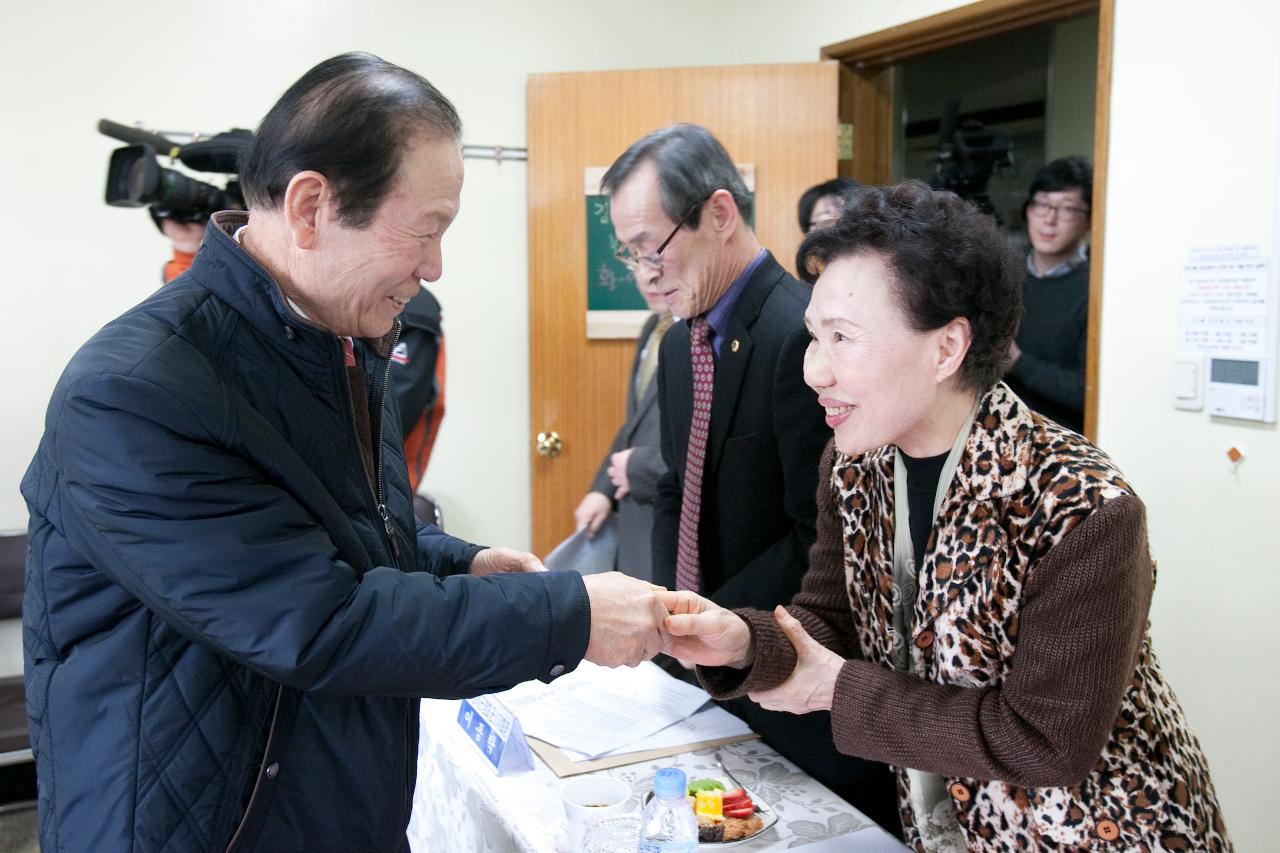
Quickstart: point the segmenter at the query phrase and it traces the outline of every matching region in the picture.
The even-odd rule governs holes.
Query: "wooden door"
[[[724,145],[736,163],[755,166],[756,233],[781,263],[790,270],[801,238],[796,219],[796,203],[805,188],[835,176],[837,163],[837,62],[531,75],[528,86],[528,184],[530,278],[530,453],[532,461],[532,527],[534,551],[543,556],[573,530],[572,511],[586,491],[624,415],[625,390],[635,341],[586,339],[586,228],[584,202],[584,168],[608,166],[628,145],[651,130],[682,120],[705,125]],[[553,458],[536,453],[534,435],[554,430],[563,440],[562,454]]]

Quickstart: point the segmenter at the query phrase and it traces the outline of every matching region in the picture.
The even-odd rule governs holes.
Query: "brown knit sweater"
[[[1094,763],[1112,726],[1125,684],[1131,679],[1153,586],[1146,546],[1144,509],[1138,497],[1126,496],[1113,501],[1091,516],[1045,558],[1027,587],[1019,618],[1017,665],[1002,685],[974,688],[937,684],[863,660],[851,659],[842,668],[835,690],[832,713],[834,739],[842,753],[946,775],[1003,780],[1025,786],[1075,784]],[[820,642],[847,657],[857,657],[844,570],[840,520],[828,488],[819,499],[818,535],[803,588],[788,608]],[[740,610],[752,631],[756,662],[745,678],[725,670],[702,670],[713,697],[728,698],[779,686],[795,667],[795,651],[768,611]],[[823,463],[832,463],[830,449]]]

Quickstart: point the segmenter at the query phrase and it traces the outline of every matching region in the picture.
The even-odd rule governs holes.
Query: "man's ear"
[[[972,330],[967,318],[957,316],[944,326],[937,330],[938,342],[935,365],[935,379],[939,384],[958,374],[972,342]]]
[[[332,189],[326,177],[318,172],[309,170],[295,174],[286,188],[283,203],[283,210],[286,227],[295,248],[309,250],[316,247],[318,230],[330,214],[330,203],[332,196]]]
[[[710,217],[712,225],[715,231],[726,239],[734,233],[739,219],[739,211],[732,195],[728,190],[718,189],[710,196],[703,210],[703,218]]]

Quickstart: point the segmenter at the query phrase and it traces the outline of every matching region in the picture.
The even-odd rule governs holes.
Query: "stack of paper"
[[[649,661],[635,668],[605,668],[583,661],[575,671],[550,683],[527,682],[497,696],[518,717],[526,735],[542,740],[568,751],[592,758],[633,745],[678,722],[688,719],[708,701],[707,694],[699,688],[671,677]]]
[[[674,748],[687,748],[712,743],[721,743],[755,737],[746,723],[718,706],[709,703],[690,717],[672,724],[650,736],[604,754],[599,757],[609,757],[627,754],[655,752],[671,753]],[[566,756],[575,761],[589,760],[592,756],[564,749]]]
[[[577,670],[549,684],[529,682],[496,696],[519,720],[532,748],[556,775],[562,777],[671,756],[691,750],[724,745],[757,737],[745,723],[712,703],[703,690],[675,679],[650,662],[634,668],[607,669],[584,661]]]

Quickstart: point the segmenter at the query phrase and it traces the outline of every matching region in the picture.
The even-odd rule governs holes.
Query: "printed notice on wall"
[[[1276,285],[1268,258],[1259,254],[1257,246],[1224,246],[1194,250],[1183,266],[1176,348],[1182,353],[1202,353],[1206,384],[1205,407],[1211,415],[1274,422],[1276,418],[1275,391],[1276,329]]]

